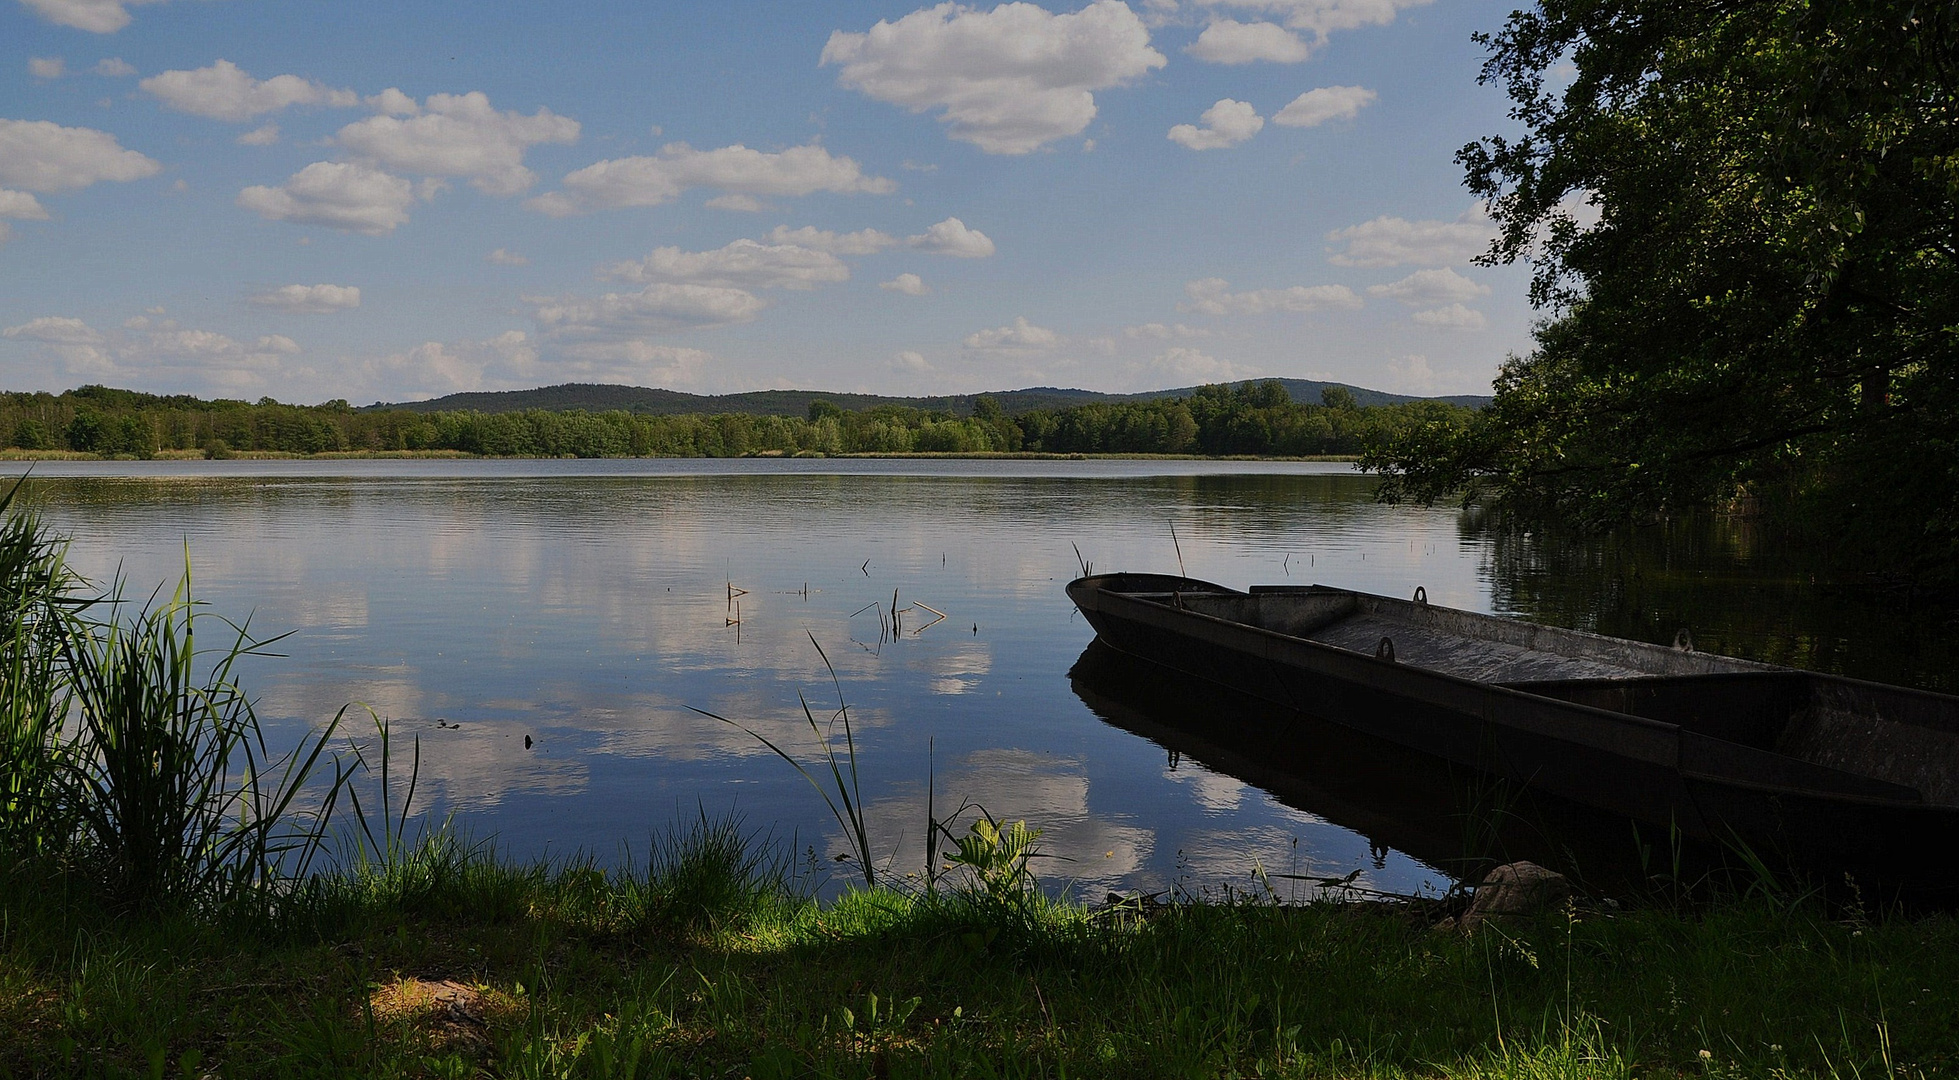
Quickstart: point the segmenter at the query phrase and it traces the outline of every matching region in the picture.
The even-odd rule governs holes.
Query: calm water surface
[[[1241,767],[1210,768],[1125,711],[1121,690],[1069,678],[1093,636],[1061,591],[1084,558],[1100,568],[1185,572],[1222,583],[1317,582],[1401,596],[1423,585],[1434,602],[1671,640],[1673,622],[1725,588],[1797,619],[1714,620],[1713,635],[1731,651],[1842,668],[1898,649],[1831,648],[1830,624],[1749,565],[1745,544],[1662,542],[1666,573],[1640,572],[1653,558],[1594,545],[1551,549],[1493,537],[1452,510],[1374,505],[1371,481],[1339,465],[1297,463],[692,460],[647,462],[457,461],[66,463],[36,466],[33,498],[57,527],[74,536],[73,561],[98,580],[121,574],[138,593],[179,576],[188,550],[199,597],[264,634],[291,631],[280,658],[254,662],[248,683],[274,730],[321,723],[350,701],[364,702],[421,740],[424,805],[518,857],[588,852],[607,862],[644,850],[648,836],[679,815],[736,813],[826,857],[845,848],[809,784],[745,734],[689,710],[734,717],[807,758],[815,749],[797,695],[825,714],[837,699],[819,645],[852,708],[874,841],[903,871],[921,864],[928,773],[941,806],[966,800],[1044,830],[1044,878],[1096,897],[1109,890],[1247,886],[1254,864],[1279,873],[1346,876],[1395,892],[1447,885],[1430,852],[1409,853],[1359,815]],[[1379,787],[1352,758],[1328,753],[1326,786]],[[1933,651],[1904,664],[1921,676],[1949,653]],[[896,593],[903,633],[880,633]]]

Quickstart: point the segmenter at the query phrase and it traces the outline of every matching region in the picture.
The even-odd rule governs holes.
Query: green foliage
[[[1491,36],[1483,80],[1505,86],[1526,133],[1469,145],[1458,158],[1502,230],[1488,260],[1534,262],[1533,300],[1555,313],[1538,331],[1535,351],[1504,365],[1492,407],[1467,429],[1409,429],[1367,459],[1392,474],[1387,495],[1432,498],[1486,475],[1507,500],[1536,514],[1601,526],[1740,495],[1836,544],[1843,558],[1916,573],[1950,574],[1959,563],[1959,327],[1959,19],[1951,5],[1755,0],[1709,6],[1630,0],[1541,0]],[[1598,222],[1584,228],[1572,209],[1588,201]]]
[[[869,453],[1119,453],[1301,455],[1358,453],[1364,445],[1439,417],[1461,426],[1473,414],[1467,408],[1431,401],[1359,408],[1348,391],[1331,387],[1331,405],[1295,404],[1281,383],[1275,381],[1198,388],[1189,398],[1094,403],[1009,416],[994,397],[977,396],[971,415],[886,404],[853,411],[821,398],[810,401],[806,416],[559,411],[540,409],[490,413],[459,411],[353,410],[337,400],[316,406],[196,400],[86,386],[64,394],[0,394],[0,432],[12,432],[12,446],[27,451],[55,449],[55,430],[66,450],[110,457],[150,457],[161,451],[201,451],[212,459],[240,453],[316,454],[346,452],[444,451],[491,456],[572,457],[689,457]]]
[[[971,873],[978,893],[997,903],[1020,899],[1037,887],[1028,862],[1037,855],[1041,831],[1029,828],[1025,821],[1017,820],[1003,827],[990,816],[983,814],[971,824],[968,835],[957,839],[956,850],[945,854],[947,866],[964,868]]]

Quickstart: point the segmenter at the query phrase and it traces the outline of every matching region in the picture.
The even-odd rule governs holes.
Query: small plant
[[[1028,864],[1037,854],[1041,831],[1029,828],[1025,821],[1015,821],[1004,826],[984,812],[974,821],[967,836],[958,838],[956,850],[945,854],[947,865],[967,868],[978,887],[989,900],[1001,902],[1020,897],[1035,887],[1036,882]]]

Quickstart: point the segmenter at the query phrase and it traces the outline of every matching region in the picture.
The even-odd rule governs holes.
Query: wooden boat
[[[1070,582],[1067,593],[1106,644],[1144,660],[1571,800],[1699,838],[1741,844],[1806,865],[1944,887],[1959,885],[1959,868],[1948,854],[1959,835],[1959,698],[1695,652],[1684,642],[1670,648],[1429,605],[1421,591],[1409,602],[1323,586],[1254,586],[1248,593],[1168,574],[1106,574]]]

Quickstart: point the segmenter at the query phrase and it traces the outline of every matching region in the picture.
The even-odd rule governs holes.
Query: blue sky
[[[365,402],[576,381],[624,382],[710,393],[783,386],[914,394],[1053,385],[1132,391],[1252,376],[1327,378],[1407,393],[1483,393],[1505,354],[1526,350],[1531,319],[1523,270],[1471,265],[1491,233],[1451,157],[1464,142],[1509,128],[1501,93],[1474,81],[1482,56],[1470,33],[1499,26],[1510,5],[1446,0],[1116,0],[1054,5],[521,3],[303,4],[273,0],[0,0],[0,387],[56,390],[92,381],[158,392]]]

